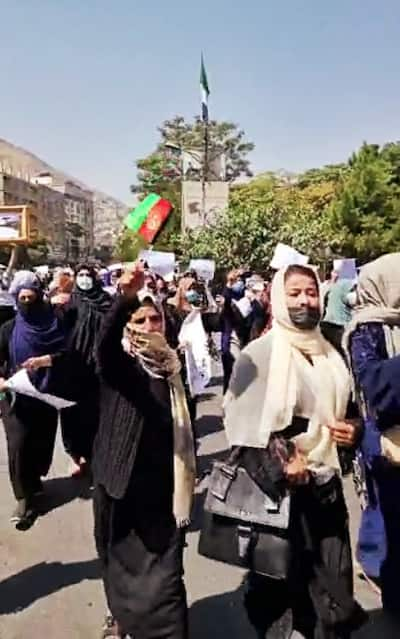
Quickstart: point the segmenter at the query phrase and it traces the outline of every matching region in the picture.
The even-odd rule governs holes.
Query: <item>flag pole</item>
[[[208,100],[210,91],[209,88],[207,75],[204,62],[203,54],[201,54],[201,61],[200,82],[202,101],[202,118],[204,130],[204,134],[203,138],[204,148],[202,167],[202,197],[201,210],[202,224],[206,225],[206,202],[208,173],[209,173],[208,169],[209,135],[209,127]]]
[[[203,159],[202,182],[202,222],[205,226],[207,217],[206,208],[206,196],[208,173],[208,150],[209,145],[208,124],[208,117],[204,122],[204,154]]]

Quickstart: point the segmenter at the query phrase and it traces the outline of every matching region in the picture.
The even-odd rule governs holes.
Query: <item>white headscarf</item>
[[[271,291],[271,304],[274,321],[273,329],[266,335],[251,343],[242,353],[236,365],[230,386],[225,399],[225,423],[229,444],[265,448],[268,444],[271,433],[285,430],[292,422],[294,416],[308,417],[309,423],[307,432],[296,437],[296,445],[307,457],[310,464],[325,465],[336,469],[340,468],[336,445],[333,441],[328,426],[345,417],[350,391],[350,376],[340,355],[322,336],[319,327],[313,330],[301,330],[295,327],[290,319],[285,294],[285,281],[287,267],[277,272],[274,278]],[[310,271],[315,279],[316,274]]]

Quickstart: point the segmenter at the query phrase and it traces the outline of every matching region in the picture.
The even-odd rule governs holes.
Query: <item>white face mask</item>
[[[78,288],[82,290],[83,291],[88,291],[92,289],[93,287],[93,278],[88,275],[83,275],[83,274],[77,276],[76,281]]]

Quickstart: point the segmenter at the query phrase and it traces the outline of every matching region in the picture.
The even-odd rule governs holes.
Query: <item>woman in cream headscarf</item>
[[[291,266],[276,273],[272,286],[271,301],[274,324],[271,331],[245,348],[236,364],[225,401],[225,425],[230,445],[242,447],[241,463],[259,486],[272,498],[277,501],[290,489],[292,514],[289,532],[294,557],[292,579],[278,582],[250,572],[246,597],[247,612],[260,637],[289,637],[296,630],[300,637],[324,639],[345,638],[357,622],[359,610],[353,599],[352,568],[346,508],[342,490],[337,445],[352,445],[355,435],[355,424],[345,419],[350,393],[350,377],[342,358],[320,333],[321,305],[318,280],[313,270],[303,267]],[[331,603],[334,599],[341,611],[340,625]],[[321,584],[316,565],[320,566],[326,578]],[[339,590],[341,599],[339,605],[336,594]]]
[[[345,336],[345,347],[350,357],[356,393],[364,416],[364,430],[358,457],[363,511],[357,551],[357,557],[365,574],[381,586],[383,607],[399,617],[398,594],[398,580],[400,569],[400,335],[400,253],[394,253],[382,257],[362,268],[358,284],[358,306],[352,321]]]

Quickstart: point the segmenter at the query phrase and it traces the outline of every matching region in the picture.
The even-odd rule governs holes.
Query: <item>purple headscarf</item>
[[[39,281],[28,278],[19,282],[12,290],[18,302],[19,292],[23,289],[34,291],[37,295],[37,300],[34,304],[34,308],[30,308],[28,312],[19,305],[15,321],[14,328],[12,332],[10,344],[10,360],[11,368],[15,372],[28,358],[54,354],[63,349],[65,342],[65,334],[61,322],[56,316],[52,307],[43,300],[43,292]],[[44,390],[43,385],[46,372],[45,369],[30,376],[36,387],[40,386],[40,390]]]

